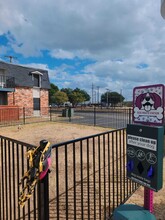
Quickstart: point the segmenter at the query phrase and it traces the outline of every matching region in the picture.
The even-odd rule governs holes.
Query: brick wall
[[[49,95],[47,90],[41,89],[40,94],[41,102],[41,106],[46,107],[48,107],[49,101],[48,97]]]
[[[47,90],[42,89],[40,92],[40,99],[41,111],[41,115],[47,115],[49,110],[48,106],[49,102],[49,95]]]
[[[13,105],[21,107],[25,107],[26,111],[29,111],[30,111],[32,115],[33,111],[33,88],[29,88],[21,87],[23,88],[19,87],[21,88],[15,88],[15,92],[9,93],[8,94],[8,105]],[[48,95],[48,90],[41,89],[40,92],[40,101],[41,115],[47,115],[48,113],[48,108],[49,100]],[[28,109],[29,107],[29,110]]]
[[[32,88],[28,88],[24,87],[26,88],[15,88],[15,92],[13,93],[8,93],[8,105],[15,105],[21,107],[28,107],[33,108],[33,92]]]

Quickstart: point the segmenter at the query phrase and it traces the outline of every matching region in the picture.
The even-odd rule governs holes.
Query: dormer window
[[[44,75],[40,72],[38,71],[35,71],[31,72],[32,75],[33,87],[39,87],[40,89],[41,85],[41,77]]]

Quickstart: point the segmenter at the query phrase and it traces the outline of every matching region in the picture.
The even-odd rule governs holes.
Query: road
[[[126,126],[129,122],[129,114],[124,113],[120,112],[98,112],[95,114],[92,112],[74,112],[74,117],[71,118],[71,122],[78,124],[85,124],[99,126],[103,127],[116,128],[114,129],[121,128],[126,127]]]

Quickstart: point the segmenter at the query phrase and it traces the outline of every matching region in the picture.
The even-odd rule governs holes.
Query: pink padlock
[[[48,171],[51,164],[51,159],[50,156],[47,160],[47,167],[44,171],[40,173],[39,178],[41,180],[45,177]]]

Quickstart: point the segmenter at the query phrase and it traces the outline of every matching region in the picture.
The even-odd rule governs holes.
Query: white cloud
[[[160,14],[160,2],[153,0],[131,0],[86,0],[82,1],[72,0],[39,0],[28,0],[20,1],[7,0],[0,4],[0,34],[9,33],[9,46],[16,52],[21,54],[25,57],[34,56],[41,56],[43,50],[46,50],[52,58],[65,59],[71,60],[78,56],[81,59],[90,59],[96,62],[93,64],[89,64],[74,76],[68,70],[68,66],[63,65],[52,69],[42,64],[41,67],[49,69],[50,78],[55,81],[54,83],[58,82],[60,86],[73,86],[71,87],[81,86],[89,91],[92,83],[100,87],[101,92],[107,87],[117,91],[123,90],[123,94],[130,96],[130,90],[138,84],[144,84],[165,83],[164,74],[165,40],[164,41],[165,31],[165,23]],[[149,68],[139,69],[135,68],[140,64],[146,64]],[[7,51],[6,47],[1,46],[1,50],[5,52]]]
[[[52,57],[59,59],[74,59],[75,55],[71,52],[60,49],[55,49],[51,51],[50,54]]]

